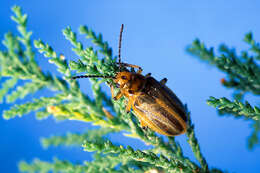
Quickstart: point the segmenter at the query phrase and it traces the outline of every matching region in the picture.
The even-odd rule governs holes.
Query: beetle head
[[[132,73],[131,72],[123,71],[122,72],[118,72],[114,80],[115,84],[116,82],[117,87],[123,88],[125,87],[129,87],[129,84],[127,84],[131,81],[132,75]]]
[[[123,89],[127,91],[129,95],[134,94],[134,93],[139,91],[143,88],[145,84],[145,80],[144,76],[141,75],[136,73],[125,71],[117,73],[116,77],[114,78],[114,82],[115,82],[117,87],[121,89]]]

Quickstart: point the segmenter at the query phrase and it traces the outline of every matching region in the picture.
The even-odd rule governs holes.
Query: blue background
[[[138,1],[100,0],[92,1],[80,0],[76,1],[66,0],[44,0],[2,1],[0,3],[0,39],[8,31],[16,32],[15,25],[10,19],[11,12],[10,8],[15,4],[20,5],[25,13],[29,14],[28,28],[33,31],[33,39],[41,38],[45,42],[50,44],[57,52],[62,53],[69,59],[77,59],[76,55],[72,53],[70,44],[63,36],[61,30],[70,25],[75,32],[81,24],[85,24],[98,33],[102,33],[104,40],[108,41],[116,54],[118,45],[118,37],[121,24],[125,23],[122,48],[123,61],[142,66],[145,74],[151,72],[156,79],[168,77],[168,85],[178,96],[183,102],[187,103],[192,113],[192,119],[195,124],[196,133],[203,152],[211,168],[215,167],[232,172],[260,172],[260,148],[249,151],[246,146],[247,137],[251,134],[250,123],[230,117],[219,117],[214,109],[206,104],[206,100],[211,96],[220,97],[224,96],[231,99],[232,91],[221,86],[220,81],[226,75],[214,68],[202,63],[185,52],[185,48],[196,38],[200,38],[209,46],[216,46],[224,42],[228,45],[235,47],[239,50],[249,48],[242,40],[246,32],[253,31],[256,40],[260,41],[260,25],[259,21],[260,11],[260,2],[255,0],[239,1],[232,0],[228,1],[221,0],[212,2],[204,0],[176,1],[165,0],[161,1]],[[55,122],[53,118],[41,121],[37,121],[32,113],[21,118],[17,118],[7,121],[0,117],[0,172],[17,172],[17,163],[21,160],[31,161],[35,157],[49,161],[55,156],[61,159],[68,159],[72,161],[91,160],[91,155],[80,148],[52,148],[45,150],[40,146],[39,138],[53,134],[63,134],[68,131],[79,132],[92,128],[89,124],[72,121]],[[146,147],[141,141],[125,138],[120,135],[111,135],[111,141],[120,144],[128,144],[141,149]],[[56,67],[47,63],[46,59],[41,55],[37,55],[37,60],[43,69],[61,75],[55,71]],[[195,159],[186,141],[186,136],[177,137],[184,149],[185,154],[195,161]],[[89,94],[89,84],[86,80],[81,82],[81,88]],[[256,105],[257,98],[249,95],[245,98]],[[10,104],[1,104],[0,111],[9,108]],[[24,103],[33,97],[29,96],[22,100],[18,100],[17,103]],[[39,96],[51,94],[45,91],[35,95]]]

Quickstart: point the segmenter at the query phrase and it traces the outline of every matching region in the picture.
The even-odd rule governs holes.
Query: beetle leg
[[[115,101],[116,100],[120,99],[123,95],[123,93],[119,91],[116,96],[112,97]]]
[[[133,102],[133,99],[129,98],[128,101],[126,108],[126,112],[129,113],[131,110]]]
[[[120,98],[123,96],[122,92],[119,91],[115,97],[114,94],[114,89],[113,85],[110,86],[112,98],[115,100],[121,99]]]
[[[107,110],[103,107],[102,109],[107,118],[112,119],[115,117]]]
[[[165,85],[167,81],[167,78],[163,78],[160,82],[160,84]]]
[[[142,126],[142,128],[145,132],[148,128],[148,126]]]
[[[147,130],[148,126],[141,120],[140,119],[140,124],[143,130]]]
[[[145,75],[145,79],[146,78],[151,76],[151,73],[149,73]]]
[[[110,87],[112,98],[114,98],[114,88],[112,84],[111,83]]]

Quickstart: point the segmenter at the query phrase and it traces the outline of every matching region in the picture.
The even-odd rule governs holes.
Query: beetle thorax
[[[135,93],[143,89],[144,86],[146,82],[145,82],[146,80],[144,76],[140,74],[125,71],[123,72],[119,72],[114,80],[114,81],[118,86],[119,88],[124,90],[130,94],[130,95]]]

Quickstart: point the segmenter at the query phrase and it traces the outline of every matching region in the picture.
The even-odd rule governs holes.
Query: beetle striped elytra
[[[166,85],[167,79],[165,78],[160,81],[160,82],[153,78],[150,73],[144,76],[141,74],[142,68],[136,65],[129,64],[121,62],[121,44],[123,28],[123,23],[120,31],[118,56],[119,60],[119,71],[113,76],[91,75],[76,76],[72,79],[81,78],[89,78],[94,77],[107,78],[111,78],[119,89],[120,89],[116,96],[114,96],[114,88],[111,84],[111,90],[112,96],[115,100],[119,99],[123,96],[129,99],[126,108],[127,113],[132,109],[134,113],[138,118],[140,122],[142,127],[148,127],[153,130],[161,134],[168,136],[174,136],[179,135],[185,133],[187,126],[187,121],[186,112],[184,107],[182,103],[178,98]],[[127,70],[126,67],[131,67],[131,71]],[[138,68],[137,73],[134,69]],[[125,66],[124,70],[121,69]]]

